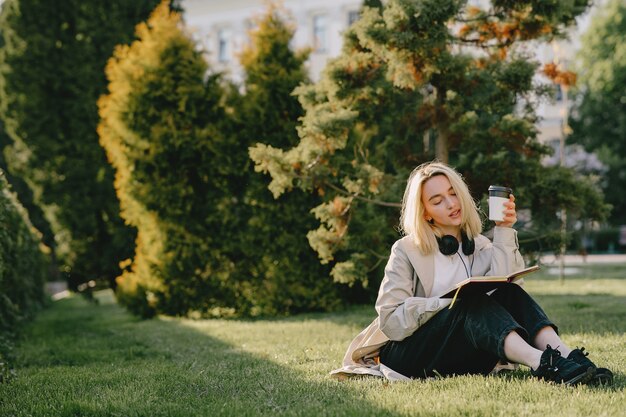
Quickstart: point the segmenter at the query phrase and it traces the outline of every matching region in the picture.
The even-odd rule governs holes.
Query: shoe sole
[[[570,380],[564,381],[563,380],[563,384],[568,385],[575,385],[583,383],[585,384],[591,381],[596,375],[596,369],[592,367],[589,367],[586,372],[576,376]]]
[[[601,373],[596,373],[596,374],[593,379],[588,383],[591,385],[611,385],[613,382],[613,376],[611,373],[610,375]]]

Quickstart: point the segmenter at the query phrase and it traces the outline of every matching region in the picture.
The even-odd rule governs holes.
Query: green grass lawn
[[[536,297],[559,326],[566,342],[573,346],[585,346],[597,363],[611,368],[617,374],[612,387],[564,387],[533,380],[525,367],[509,375],[484,377],[472,376],[394,383],[374,378],[363,378],[340,382],[330,379],[327,372],[339,366],[348,343],[375,315],[373,307],[364,307],[333,314],[310,314],[275,320],[197,320],[162,318],[146,321],[137,320],[115,304],[111,293],[106,291],[95,294],[101,304],[95,305],[77,296],[56,302],[28,327],[19,347],[17,362],[17,378],[8,384],[0,384],[0,416],[254,416],[258,415],[353,416],[500,416],[626,416],[626,265],[588,266],[563,284],[545,270],[526,279],[526,289]]]

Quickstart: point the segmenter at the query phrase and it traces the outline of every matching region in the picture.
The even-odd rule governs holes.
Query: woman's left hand
[[[504,203],[505,209],[503,212],[504,214],[504,220],[499,222],[495,222],[495,225],[501,227],[511,227],[515,224],[517,220],[517,216],[515,208],[516,206],[514,202],[515,198],[513,194],[511,194],[508,201]]]

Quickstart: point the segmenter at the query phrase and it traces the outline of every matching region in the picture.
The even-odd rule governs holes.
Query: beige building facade
[[[248,32],[254,25],[254,18],[267,10],[268,2],[261,0],[185,0],[181,3],[185,11],[185,20],[193,35],[205,51],[212,68],[225,72],[236,82],[242,79],[242,71],[238,61],[238,56],[248,41]],[[362,0],[283,0],[282,5],[290,22],[295,27],[295,33],[292,41],[294,49],[311,48],[311,55],[306,65],[313,80],[317,80],[328,59],[339,54],[342,42],[342,33],[359,15]]]

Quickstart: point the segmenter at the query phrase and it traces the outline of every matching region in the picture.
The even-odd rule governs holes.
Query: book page
[[[480,291],[485,293],[494,289],[503,284],[516,282],[524,276],[540,269],[539,265],[535,265],[510,274],[506,276],[479,276],[471,277],[457,284],[445,292],[440,298],[456,298],[463,287],[471,287],[471,291]]]

